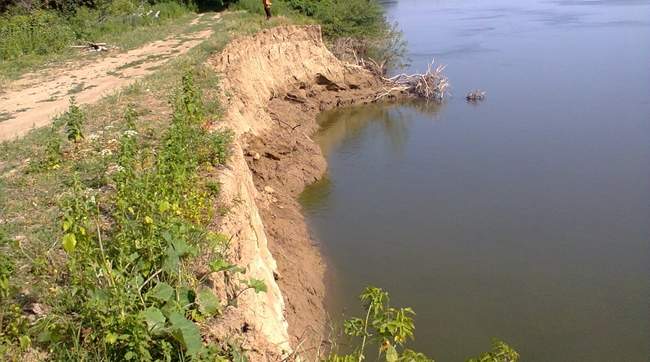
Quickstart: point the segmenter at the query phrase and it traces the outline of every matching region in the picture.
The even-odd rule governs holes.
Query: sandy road
[[[212,35],[211,29],[191,33],[177,34],[161,40],[152,42],[130,51],[110,53],[98,59],[88,59],[70,62],[57,67],[27,74],[0,90],[0,141],[13,139],[24,135],[32,129],[48,125],[53,117],[64,111],[67,107],[71,96],[76,97],[77,102],[81,104],[93,103],[105,96],[130,84],[143,77],[156,71],[158,67],[175,57],[186,53]],[[190,25],[194,25],[201,21],[220,21],[220,13],[209,19],[203,19],[203,14],[194,19]]]

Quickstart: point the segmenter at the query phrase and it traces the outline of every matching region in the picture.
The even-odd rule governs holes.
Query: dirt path
[[[101,58],[70,62],[52,69],[47,69],[28,74],[7,85],[6,89],[0,89],[0,141],[7,140],[22,136],[32,129],[44,126],[51,122],[52,118],[65,110],[71,96],[76,97],[78,103],[92,103],[113,92],[122,88],[151,73],[172,58],[186,53],[213,34],[211,28],[200,31],[174,35],[129,51],[109,54]],[[201,14],[189,24],[196,25],[203,21],[221,21],[219,14],[209,17]]]

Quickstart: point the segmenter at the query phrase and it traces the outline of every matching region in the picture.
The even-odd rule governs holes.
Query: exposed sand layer
[[[323,110],[349,104],[373,101],[382,83],[368,72],[340,61],[324,47],[319,26],[286,26],[263,31],[253,36],[234,41],[222,52],[210,60],[223,77],[221,82],[225,109],[224,119],[218,126],[234,130],[233,155],[222,177],[221,203],[229,207],[228,213],[217,221],[219,230],[228,235],[233,235],[231,261],[247,267],[247,276],[264,280],[268,288],[268,293],[256,294],[250,291],[243,294],[237,308],[230,308],[212,331],[217,339],[225,338],[233,332],[242,336],[253,360],[276,360],[300,354],[307,357],[314,356],[320,349],[326,323],[326,315],[323,303],[325,293],[324,278],[325,266],[318,249],[311,239],[296,198],[306,185],[320,178],[326,170],[326,163],[319,148],[310,137],[318,128],[315,117]],[[216,280],[214,285],[223,285],[224,280]]]

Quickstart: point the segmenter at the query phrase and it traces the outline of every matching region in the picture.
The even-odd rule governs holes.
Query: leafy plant
[[[366,287],[360,296],[360,300],[363,306],[365,313],[363,317],[357,317],[349,319],[344,322],[344,334],[355,339],[354,349],[351,353],[345,354],[330,353],[324,361],[331,362],[360,362],[367,359],[371,348],[376,350],[376,360],[384,360],[388,362],[434,362],[424,354],[407,348],[405,343],[414,338],[415,328],[413,318],[415,314],[410,308],[394,308],[390,306],[388,293],[377,287]],[[476,358],[469,359],[468,362],[517,362],[520,354],[503,342],[495,340],[491,351],[487,352]]]
[[[71,97],[68,110],[61,116],[61,120],[65,126],[65,130],[66,134],[68,140],[75,142],[81,141],[84,137],[82,132],[82,128],[85,121],[85,116],[83,112],[80,108],[76,103],[75,97]]]
[[[493,347],[491,351],[482,354],[478,357],[469,359],[468,362],[516,362],[519,360],[520,356],[514,349],[503,342],[496,339],[493,343]]]
[[[206,230],[205,225],[211,218],[212,194],[197,173],[202,166],[225,162],[228,144],[226,134],[209,134],[204,126],[205,115],[201,93],[194,83],[192,73],[183,76],[181,86],[172,101],[174,109],[171,126],[165,133],[162,147],[154,152],[139,152],[136,111],[128,106],[124,116],[126,127],[119,141],[119,150],[114,157],[118,171],[112,176],[115,190],[109,205],[100,206],[101,201],[91,192],[84,190],[76,176],[72,182],[72,190],[62,201],[62,231],[61,246],[68,255],[67,273],[70,286],[61,290],[55,312],[38,324],[39,341],[48,345],[56,358],[90,358],[97,355],[109,360],[173,360],[179,358],[212,359],[225,352],[204,346],[198,323],[217,315],[229,301],[223,302],[193,273],[190,262],[198,253],[198,249],[222,240]],[[245,269],[227,264],[218,253],[213,261],[214,273],[243,273]],[[243,279],[240,290],[266,291],[261,281]]]
[[[351,354],[343,355],[332,354],[328,357],[328,361],[336,362],[361,361],[367,358],[367,350],[374,346],[377,352],[377,356],[383,358],[388,362],[405,361],[432,361],[423,354],[415,352],[405,347],[406,342],[414,337],[414,322],[412,317],[416,314],[409,308],[394,308],[390,306],[388,293],[377,287],[367,287],[359,297],[365,311],[365,316],[361,318],[352,318],[344,322],[344,330],[346,335],[361,340],[358,346]]]

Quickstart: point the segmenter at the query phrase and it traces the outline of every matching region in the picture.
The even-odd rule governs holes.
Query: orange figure
[[[271,18],[272,14],[271,13],[271,0],[262,0],[264,8],[266,14],[266,18],[267,20]]]

